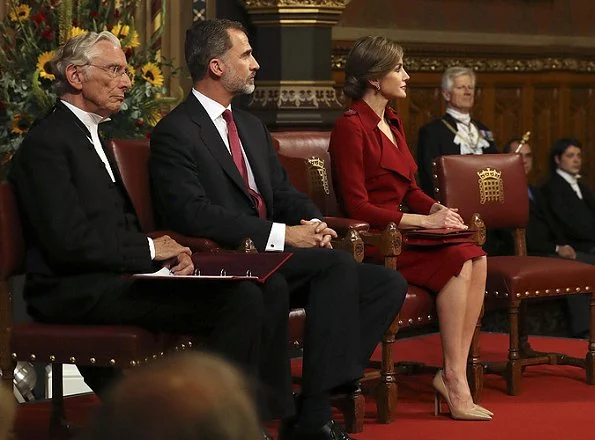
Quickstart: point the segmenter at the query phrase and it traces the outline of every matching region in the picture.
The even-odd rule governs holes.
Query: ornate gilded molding
[[[442,58],[410,55],[406,55],[405,62],[407,70],[411,72],[441,72],[451,66],[458,65],[467,66],[478,72],[531,72],[562,71],[581,72],[586,73],[595,72],[595,61],[586,59],[566,57],[522,58],[492,58],[456,57]],[[336,71],[344,71],[347,53],[333,53],[331,57],[331,68]]]
[[[333,81],[256,81],[256,89],[249,104],[250,108],[300,109],[307,110],[316,109],[341,109],[342,105],[335,90]]]
[[[323,26],[332,26],[338,23],[339,19],[349,0],[242,0],[244,6],[251,18],[251,22],[256,25],[310,26],[314,25]]]
[[[298,8],[311,7],[340,8],[343,9],[348,4],[350,0],[242,0],[246,7],[252,9],[259,8],[294,7]]]

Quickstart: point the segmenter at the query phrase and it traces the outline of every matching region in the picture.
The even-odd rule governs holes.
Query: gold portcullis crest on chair
[[[311,186],[312,190],[318,193],[323,193],[329,196],[330,192],[328,178],[328,176],[325,167],[325,160],[315,156],[313,156],[305,160],[307,164],[309,182]]]
[[[495,202],[504,203],[504,194],[503,181],[501,175],[501,171],[488,167],[477,172],[479,178],[478,182],[479,186],[480,199],[480,203],[484,204],[488,202]]]

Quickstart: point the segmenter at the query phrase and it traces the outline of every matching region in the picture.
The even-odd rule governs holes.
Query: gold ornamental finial
[[[527,131],[522,137],[520,142],[516,149],[515,148],[515,153],[519,153],[520,150],[524,144],[528,143],[531,133],[530,131]]]

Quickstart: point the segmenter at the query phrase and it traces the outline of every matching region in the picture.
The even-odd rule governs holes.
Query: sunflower
[[[41,54],[38,58],[37,64],[37,68],[40,72],[39,76],[53,81],[56,78],[52,72],[50,61],[54,58],[55,51],[49,51]]]
[[[125,25],[118,23],[111,28],[111,33],[117,36],[121,41],[124,49],[138,47],[140,44],[139,36],[137,31],[133,29],[131,30],[129,25]]]
[[[164,80],[163,74],[160,69],[156,64],[150,62],[141,67],[142,76],[144,79],[154,86],[159,87],[163,86]]]
[[[151,127],[155,127],[157,123],[161,120],[163,116],[163,112],[158,108],[155,108],[150,111],[150,113],[147,117],[147,122]]]
[[[24,4],[20,4],[11,9],[9,16],[10,16],[10,20],[14,22],[19,21],[23,21],[28,19],[30,15],[31,9],[32,8],[28,5]]]
[[[19,135],[24,134],[28,132],[33,122],[33,118],[29,114],[25,113],[17,113],[12,117],[11,129],[12,133]]]
[[[68,39],[75,37],[79,35],[87,33],[88,31],[84,29],[80,28],[76,26],[71,26],[70,31],[69,29]]]
[[[135,81],[134,82],[136,71],[132,65],[128,64],[127,67],[128,70],[131,83],[131,86],[133,86]]]

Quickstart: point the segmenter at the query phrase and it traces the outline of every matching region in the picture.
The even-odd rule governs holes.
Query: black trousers
[[[576,295],[567,295],[566,298],[568,308],[570,329],[572,336],[577,336],[584,337],[588,334],[590,327],[590,306],[591,294],[580,294]],[[576,260],[579,261],[590,264],[595,265],[595,254],[576,251]]]
[[[80,322],[86,324],[96,324],[137,325],[150,330],[204,336],[209,350],[219,354],[243,368],[258,382],[259,408],[263,419],[284,417],[294,413],[288,352],[288,323],[289,301],[288,287],[284,277],[274,273],[264,284],[248,281],[231,281],[221,282],[185,280],[137,280],[114,278],[111,283],[106,282],[106,293],[90,312],[81,317]],[[90,383],[99,380],[104,381],[109,372],[83,367],[80,371]]]
[[[356,263],[351,255],[344,251],[324,249],[304,249],[288,248],[294,255],[278,271],[287,281],[290,291],[291,305],[305,307],[306,313],[303,366],[302,392],[305,396],[328,391],[337,386],[362,377],[364,368],[379,341],[401,307],[407,291],[407,283],[399,273],[378,265]]]

